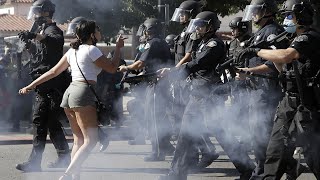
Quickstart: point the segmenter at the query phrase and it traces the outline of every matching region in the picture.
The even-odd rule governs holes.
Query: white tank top
[[[71,48],[68,50],[66,54],[67,60],[70,66],[72,81],[77,81],[81,80],[81,81],[85,80],[82,75],[79,69],[80,66],[82,72],[87,80],[92,80],[96,82],[98,74],[100,73],[102,69],[95,65],[94,63],[97,59],[103,55],[101,51],[95,46],[91,45],[80,45],[78,50]],[[76,62],[75,53],[76,50],[77,58],[77,61],[79,65],[79,68]]]

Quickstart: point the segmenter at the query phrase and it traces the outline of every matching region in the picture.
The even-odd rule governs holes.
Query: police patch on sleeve
[[[302,36],[298,36],[295,40],[297,42],[301,42],[308,41],[308,36],[306,35],[300,35]]]
[[[273,40],[276,36],[275,34],[272,34],[267,37],[267,41],[269,41]]]
[[[211,42],[207,43],[207,46],[212,48],[213,47],[217,46],[217,42],[215,41],[209,41]]]
[[[145,50],[150,48],[150,44],[148,43],[146,43],[144,47]]]

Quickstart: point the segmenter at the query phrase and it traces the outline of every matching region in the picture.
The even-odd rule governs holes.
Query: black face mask
[[[41,17],[37,17],[34,19],[35,21],[38,25],[39,26],[43,26],[41,25],[47,22],[46,17],[40,16]]]

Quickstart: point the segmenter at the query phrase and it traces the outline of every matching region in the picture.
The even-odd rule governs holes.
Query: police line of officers
[[[207,167],[219,157],[214,145],[209,137],[213,134],[239,172],[241,179],[279,179],[286,173],[288,179],[295,179],[307,169],[292,157],[296,146],[302,147],[307,164],[316,177],[320,180],[319,133],[319,106],[320,64],[317,60],[320,55],[317,45],[320,41],[320,33],[311,28],[314,11],[310,3],[303,0],[287,0],[280,10],[285,19],[282,26],[275,21],[275,16],[279,12],[275,0],[252,0],[250,5],[246,6],[244,16],[236,18],[230,22],[234,39],[226,46],[216,32],[220,27],[220,21],[216,13],[209,11],[202,11],[201,5],[195,1],[189,0],[183,2],[174,12],[172,20],[180,23],[185,29],[175,38],[171,51],[174,55],[174,63],[170,60],[172,56],[167,43],[162,36],[162,24],[158,19],[150,18],[140,25],[137,35],[143,42],[135,62],[130,65],[123,65],[118,68],[120,72],[143,70],[145,74],[159,73],[159,77],[155,80],[143,82],[145,89],[143,124],[147,130],[152,146],[152,154],[144,159],[148,161],[161,161],[174,152],[169,174],[159,179],[180,180],[187,179],[187,174]],[[41,125],[42,119],[55,118],[56,113],[49,115],[52,111],[45,111],[42,106],[34,116],[35,134],[34,147],[28,163],[38,163],[44,148],[43,139],[46,135],[48,127],[53,143],[55,136],[60,144],[55,144],[59,156],[63,159],[69,154],[66,142],[59,123]],[[42,22],[44,33],[52,34],[54,30],[57,37],[45,36],[39,42],[45,45],[32,63],[32,75],[34,79],[50,69],[57,61],[56,56],[61,56],[58,45],[64,41],[58,39],[62,34],[54,23],[48,24]],[[37,89],[38,97],[36,102],[40,106],[46,103],[45,108],[53,108],[52,99],[60,97],[59,88],[67,78],[65,76]],[[231,93],[234,98],[232,108],[242,109],[228,118],[238,118],[239,122],[227,120],[228,114],[225,107],[225,99]],[[170,142],[173,128],[177,133],[177,144],[175,148]],[[227,59],[234,59],[227,70],[216,67],[224,63]],[[33,33],[27,32],[20,36],[25,41],[36,38]],[[232,130],[235,122],[240,124],[235,132],[242,132],[240,142]],[[256,164],[248,157],[247,150],[253,148]],[[251,21],[260,28],[251,36]],[[17,169],[28,171],[28,164],[17,165]],[[69,27],[71,31],[80,22],[74,20]],[[284,39],[272,41],[280,35],[286,35]],[[170,35],[165,39],[169,40],[174,37]],[[249,128],[251,133],[243,133]],[[44,12],[54,12],[49,9]],[[46,117],[39,114],[46,113]],[[247,147],[243,148],[243,142]]]

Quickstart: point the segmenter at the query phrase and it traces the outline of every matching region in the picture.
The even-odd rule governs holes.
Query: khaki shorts
[[[90,105],[96,107],[96,98],[86,82],[72,81],[69,86],[66,90],[63,96],[62,103],[61,101],[60,107],[65,108],[73,108],[89,106]],[[95,89],[95,85],[91,85],[94,89]]]

